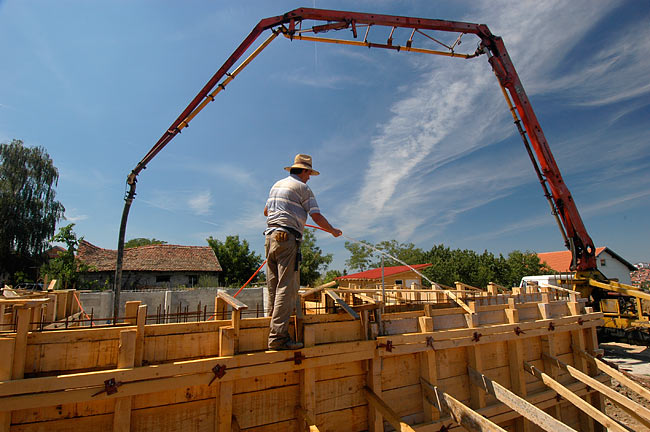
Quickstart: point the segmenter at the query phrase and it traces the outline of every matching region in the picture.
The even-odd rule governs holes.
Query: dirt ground
[[[600,343],[600,348],[605,350],[604,360],[609,362],[618,366],[621,371],[627,372],[629,376],[639,383],[650,389],[650,347],[638,346],[615,342]],[[650,429],[641,424],[627,413],[612,403],[607,399],[605,399],[606,409],[606,414],[622,423],[632,431],[650,431]],[[618,381],[612,379],[612,388],[622,394],[634,401],[650,409],[650,402],[644,398],[622,386]]]

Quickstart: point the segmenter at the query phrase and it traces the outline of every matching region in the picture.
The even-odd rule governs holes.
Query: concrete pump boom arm
[[[147,165],[191,120],[213,96],[213,90],[219,86],[224,87],[219,81],[225,76],[232,77],[228,72],[264,31],[272,29],[275,35],[281,32],[291,38],[296,34],[298,26],[305,20],[322,21],[328,23],[313,27],[314,33],[351,28],[356,39],[358,26],[385,26],[395,28],[408,28],[414,31],[430,30],[475,35],[482,40],[476,54],[460,56],[452,52],[451,56],[469,58],[486,53],[502,88],[507,90],[524,125],[525,131],[520,130],[525,143],[527,132],[544,177],[539,172],[531,152],[531,159],[545,190],[544,182],[549,184],[552,197],[547,197],[555,215],[561,219],[558,225],[573,256],[573,267],[579,271],[589,272],[596,269],[595,250],[570,193],[564,182],[535,114],[501,38],[492,34],[486,25],[452,21],[317,9],[299,8],[279,16],[262,19],[216,72],[127,177],[128,190],[119,234],[115,284],[115,317],[117,317],[125,230],[130,206],[135,196],[135,189],[138,175]],[[388,48],[400,50],[400,46],[392,46],[392,33],[387,44],[363,43],[370,47]],[[411,49],[410,40],[404,50]]]

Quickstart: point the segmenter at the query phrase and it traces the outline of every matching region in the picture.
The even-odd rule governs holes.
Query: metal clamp
[[[548,328],[549,331],[553,331],[555,330],[555,326],[553,322],[550,322]]]
[[[377,348],[385,348],[387,352],[392,352],[394,346],[391,340],[387,340],[385,344],[383,343],[379,343],[377,346]]]
[[[295,352],[294,353],[294,363],[295,365],[299,365],[303,362],[301,361],[306,359],[306,357],[299,351]]]
[[[514,333],[518,336],[522,334],[525,334],[525,331],[521,330],[521,328],[517,326],[514,330]]]
[[[427,336],[426,341],[426,346],[432,348],[430,349],[435,349],[434,346],[434,338],[431,336]]]
[[[92,395],[94,397],[99,395],[105,392],[107,396],[117,393],[117,388],[123,383],[115,381],[115,377],[110,379],[104,381],[104,389],[103,389]]]
[[[480,339],[482,335],[483,334],[476,332],[473,333],[472,341],[477,342],[479,342]]]
[[[212,371],[214,375],[210,381],[208,385],[210,386],[217,378],[220,379],[225,375],[226,371],[226,365],[222,365],[218,364],[212,368]]]

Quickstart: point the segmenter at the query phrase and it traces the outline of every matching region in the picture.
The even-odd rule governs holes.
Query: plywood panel
[[[507,342],[503,341],[504,342],[498,342],[481,345],[481,355],[483,366],[486,369],[496,368],[506,366],[509,364]]]
[[[316,387],[316,414],[345,409],[366,404],[366,398],[363,389],[366,384],[366,378],[364,374],[363,376],[355,376],[317,382]]]
[[[460,375],[467,374],[467,366],[468,364],[467,351],[465,347],[461,347],[459,348],[454,348],[437,351],[436,355],[438,367],[438,380]]]
[[[316,344],[350,341],[363,339],[362,338],[361,326],[359,321],[345,321],[341,322],[318,324],[309,324],[310,326],[314,326],[314,332],[316,336]]]
[[[214,414],[213,412],[214,400],[203,400],[159,407],[142,409],[132,411],[131,424],[131,432],[146,432],[150,431],[169,432],[205,432],[214,432]],[[90,430],[96,430],[94,427]]]
[[[422,401],[422,393],[421,386],[418,384],[394,389],[386,391],[382,391],[381,397],[396,414],[400,417],[423,412]]]
[[[442,390],[463,403],[468,404],[470,399],[469,382],[469,378],[467,374],[463,375],[447,378],[443,379],[438,378],[438,385]]]
[[[233,415],[237,417],[239,424],[242,429],[283,421],[290,420],[295,418],[295,408],[299,403],[299,386],[294,385],[283,387],[275,388],[253,393],[246,393],[233,395],[232,406]]]
[[[197,401],[216,397],[216,386],[200,385],[202,386],[189,386],[167,391],[138,395],[133,397],[133,409],[141,409],[167,405]]]
[[[268,375],[238,380],[234,382],[233,394],[240,394],[268,389],[277,387],[286,386],[298,385],[299,381],[299,372],[295,371],[296,372],[290,372],[272,375]]]
[[[105,400],[71,404],[55,405],[38,409],[22,410],[12,412],[12,423],[16,424],[35,423],[49,421],[64,418],[70,418],[90,416],[96,416],[101,414],[112,413],[114,409],[114,400]]]
[[[359,361],[355,362],[352,362],[336,364],[322,367],[316,369],[315,379],[318,381],[343,377],[348,376],[361,375],[365,373],[363,362]]]
[[[112,430],[113,414],[105,414],[103,415],[64,419],[39,423],[33,423],[17,425],[12,425],[11,432],[69,432],[92,431],[108,431]]]
[[[382,370],[382,378],[381,385],[383,390],[389,390],[395,388],[411,385],[420,385],[420,380],[419,359],[417,354],[387,357],[383,359]]]
[[[366,405],[352,408],[334,412],[323,413],[316,416],[316,421],[319,431],[320,432],[339,432],[343,431],[350,432],[358,432],[367,430],[367,415],[368,409]]]

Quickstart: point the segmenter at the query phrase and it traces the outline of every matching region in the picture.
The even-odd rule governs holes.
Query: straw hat
[[[292,168],[298,168],[307,169],[311,171],[311,175],[319,175],[320,173],[312,168],[312,157],[309,155],[301,154],[297,154],[294,159],[294,162],[292,166],[283,168],[289,172]]]

